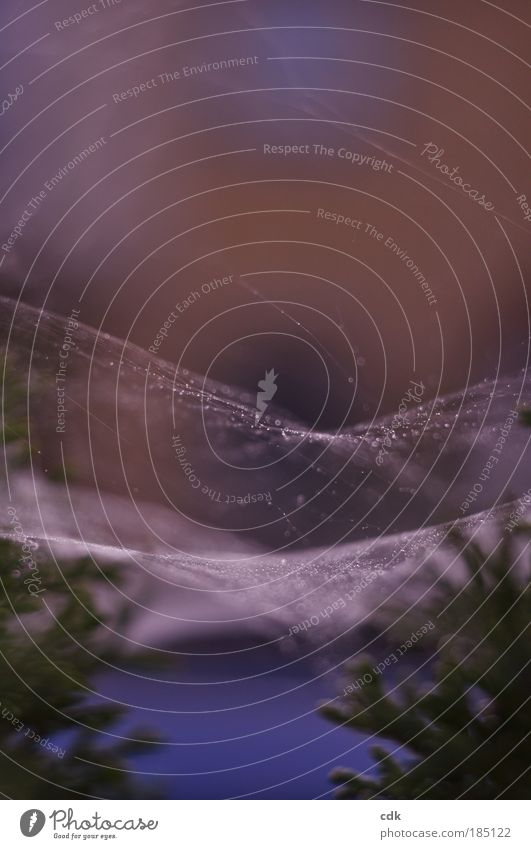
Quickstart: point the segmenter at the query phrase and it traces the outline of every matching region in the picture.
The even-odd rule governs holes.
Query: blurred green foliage
[[[165,668],[170,655],[135,649],[105,628],[108,624],[119,634],[129,627],[134,608],[125,601],[113,605],[112,615],[96,603],[106,579],[118,586],[124,566],[99,567],[104,577],[90,558],[62,558],[58,564],[49,556],[34,551],[35,543],[25,538],[14,509],[9,524],[17,541],[0,540],[0,794],[13,799],[140,798],[163,797],[163,786],[147,786],[136,780],[131,758],[147,753],[158,738],[148,729],[138,728],[119,734],[128,723],[128,709],[96,696],[95,676],[113,667],[140,672],[147,667]],[[9,464],[24,468],[30,461],[26,384],[28,365],[13,352],[0,351],[2,378],[2,408],[1,435]],[[56,470],[48,461],[48,478],[64,481],[65,469]],[[31,452],[42,454],[39,433],[31,437]],[[35,373],[32,378],[32,390],[42,388],[44,380]]]
[[[522,524],[513,535],[505,533],[488,553],[477,544],[454,536],[454,543],[465,566],[465,579],[459,592],[452,581],[443,577],[422,613],[435,622],[439,641],[432,646],[434,656],[430,661],[426,654],[410,675],[406,669],[405,681],[400,682],[370,673],[376,663],[366,658],[348,665],[348,680],[356,682],[366,676],[367,684],[346,689],[347,694],[321,708],[321,713],[335,723],[396,743],[394,752],[379,745],[371,749],[376,763],[370,774],[358,774],[348,769],[336,769],[331,776],[339,798],[432,799],[527,799],[531,783],[531,671],[529,558],[527,550],[530,528]],[[390,626],[396,612],[390,610]]]
[[[139,651],[125,655],[118,638],[105,631],[100,622],[110,618],[98,610],[88,576],[94,573],[94,564],[88,558],[61,563],[61,570],[51,560],[41,557],[31,563],[22,561],[23,551],[20,545],[0,539],[0,761],[0,793],[8,798],[24,799],[83,798],[87,796],[102,798],[144,798],[159,794],[162,788],[149,788],[136,781],[130,759],[148,751],[156,737],[149,730],[138,728],[128,732],[129,739],[120,739],[116,725],[127,718],[127,710],[118,705],[95,698],[91,691],[95,674],[105,670],[105,664],[140,670],[153,661],[150,653]],[[125,604],[113,613],[112,622],[118,632],[128,625],[131,607]],[[64,750],[62,756],[37,744],[37,735]],[[36,575],[41,594],[30,595],[28,580]],[[119,578],[118,568],[105,567],[106,576],[115,583]]]

